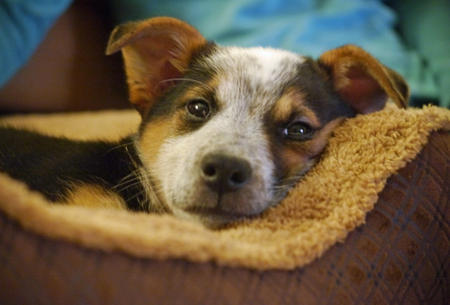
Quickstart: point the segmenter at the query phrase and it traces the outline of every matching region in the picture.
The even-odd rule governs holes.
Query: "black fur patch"
[[[115,192],[124,198],[129,209],[139,211],[149,211],[151,206],[141,206],[141,202],[147,202],[145,192],[140,184],[131,184],[127,187],[114,189],[128,174],[131,180],[138,177],[132,177],[137,168],[142,165],[137,156],[131,138],[126,138],[119,142],[87,141],[77,141],[61,138],[47,136],[28,131],[2,127],[0,131],[0,171],[5,172],[14,178],[23,181],[32,189],[42,193],[50,201],[61,201],[75,185],[85,184],[95,184]]]

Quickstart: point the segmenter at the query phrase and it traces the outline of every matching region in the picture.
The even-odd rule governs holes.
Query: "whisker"
[[[286,192],[288,191],[298,183],[305,175],[307,171],[303,171],[293,176],[287,178],[281,181],[279,184],[272,186],[272,190],[278,195],[278,193]]]
[[[135,170],[133,171],[127,175],[121,178],[117,184],[112,187],[113,189],[117,189],[119,187],[128,183],[135,182],[133,181],[137,180],[137,170]]]
[[[122,177],[120,181],[125,181],[131,178],[135,178],[136,170],[134,170],[127,175],[123,177]]]
[[[130,197],[126,198],[126,201],[131,201],[136,198],[141,196],[141,195],[145,194],[145,190],[142,190],[134,194]]]
[[[129,146],[127,145],[131,145],[134,143],[132,142],[128,142],[126,143],[120,144],[113,147],[109,150],[107,151],[108,153],[115,150],[125,147]]]
[[[127,190],[128,189],[132,188],[141,184],[142,184],[140,180],[139,179],[135,179],[135,180],[127,184],[117,185],[113,187],[114,190],[118,192],[123,192]]]
[[[147,202],[150,202],[150,204],[147,204],[149,208],[153,209],[154,212],[164,212],[169,210],[165,203],[162,202],[158,194],[162,194],[162,185],[158,183],[157,185],[152,178],[153,172],[152,170],[148,170],[143,169],[139,173],[140,178],[147,194],[146,195]]]

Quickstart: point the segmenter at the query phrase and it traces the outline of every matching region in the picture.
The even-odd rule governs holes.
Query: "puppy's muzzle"
[[[201,177],[204,182],[211,190],[219,195],[229,192],[233,192],[239,190],[249,182],[252,176],[252,169],[248,161],[244,159],[223,154],[217,153],[212,153],[205,156],[202,161],[200,167],[201,173]]]

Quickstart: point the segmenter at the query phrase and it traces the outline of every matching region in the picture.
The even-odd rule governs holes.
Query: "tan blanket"
[[[160,216],[116,210],[71,206],[51,205],[39,194],[28,190],[23,184],[0,174],[0,210],[16,220],[26,228],[47,237],[63,239],[97,249],[122,251],[138,257],[167,258],[183,258],[195,261],[214,261],[220,264],[253,268],[262,270],[276,268],[288,269],[301,266],[312,261],[338,241],[343,241],[349,232],[364,223],[366,213],[372,209],[379,193],[383,188],[387,178],[415,157],[426,142],[430,132],[440,129],[450,130],[450,110],[432,107],[404,110],[389,107],[380,112],[348,120],[336,130],[322,159],[292,191],[282,203],[266,212],[260,217],[220,231],[211,231],[197,224],[177,219],[169,215]],[[116,139],[134,130],[140,121],[138,115],[130,111],[109,111],[94,113],[20,116],[5,118],[1,122],[38,130],[43,132],[82,139],[91,138]]]

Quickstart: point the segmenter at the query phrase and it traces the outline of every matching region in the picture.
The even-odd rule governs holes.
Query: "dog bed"
[[[51,205],[40,194],[27,190],[26,185],[0,174],[0,304],[305,304],[446,304],[449,299],[449,224],[450,110],[434,107],[404,110],[388,107],[383,111],[346,120],[335,132],[321,160],[289,194],[282,203],[257,218],[239,223],[220,231],[211,231],[197,224],[177,219],[169,215],[153,215],[109,209]],[[80,139],[94,138],[116,139],[135,129],[139,122],[138,115],[129,111],[108,111],[95,113],[19,116],[4,118],[2,123]]]

